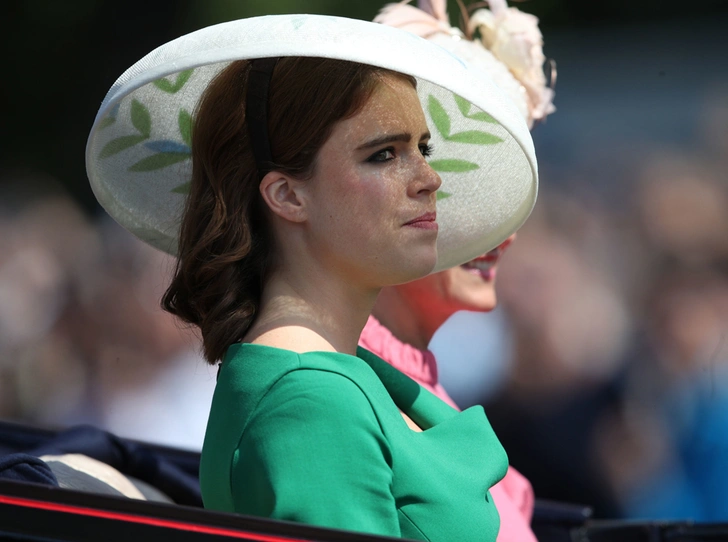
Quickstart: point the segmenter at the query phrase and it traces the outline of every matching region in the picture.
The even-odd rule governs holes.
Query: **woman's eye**
[[[423,144],[425,145],[420,145],[420,150],[421,154],[425,157],[428,157],[432,155],[434,149],[433,145],[429,144]]]
[[[394,159],[394,154],[393,149],[389,148],[377,152],[371,156],[366,160],[369,162],[384,162]]]

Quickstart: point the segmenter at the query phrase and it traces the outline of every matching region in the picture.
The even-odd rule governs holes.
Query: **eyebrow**
[[[368,149],[388,143],[400,141],[409,142],[412,138],[412,134],[405,132],[402,133],[389,135],[376,138],[365,143],[359,146],[356,150]],[[420,138],[420,141],[431,138],[430,131],[423,133]]]

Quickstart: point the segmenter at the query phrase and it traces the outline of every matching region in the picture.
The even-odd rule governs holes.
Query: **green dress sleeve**
[[[321,370],[299,369],[288,373],[275,383],[261,401],[246,425],[234,457],[232,488],[234,504],[237,512],[334,528],[398,537],[400,533],[397,510],[392,493],[391,450],[368,399],[356,384],[346,377],[339,374]]]

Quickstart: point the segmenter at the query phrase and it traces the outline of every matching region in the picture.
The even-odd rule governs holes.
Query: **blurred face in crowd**
[[[431,275],[410,283],[396,286],[399,295],[413,301],[410,305],[446,318],[458,311],[462,310],[485,312],[493,310],[497,302],[495,283],[498,261],[517,235],[513,234],[496,248],[462,265]]]

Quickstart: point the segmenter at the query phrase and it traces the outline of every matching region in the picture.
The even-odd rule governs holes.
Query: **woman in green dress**
[[[536,187],[535,159],[525,123],[498,90],[444,50],[401,31],[361,21],[311,16],[281,16],[237,21],[191,34],[156,50],[121,77],[105,100],[92,132],[87,153],[89,175],[99,200],[121,223],[149,242],[178,255],[177,271],[163,301],[164,308],[200,328],[206,360],[221,364],[202,454],[200,478],[206,508],[411,539],[437,541],[495,540],[500,520],[488,489],[506,473],[507,459],[480,406],[460,413],[372,354],[356,345],[381,287],[413,280],[470,258],[498,244],[524,221],[534,202]],[[450,234],[449,252],[438,254],[438,231]],[[446,150],[442,159],[429,161],[433,139]],[[437,201],[460,200],[443,213]]]

